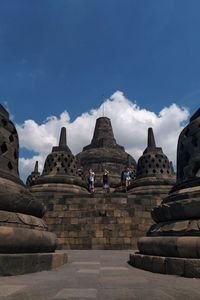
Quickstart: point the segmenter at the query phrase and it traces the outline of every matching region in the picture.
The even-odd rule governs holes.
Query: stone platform
[[[68,257],[67,252],[65,251],[57,251],[53,253],[29,253],[7,254],[0,254],[0,276],[8,276],[19,275],[27,273],[31,273],[45,270],[49,270],[60,267],[61,266],[66,263],[67,263]]]
[[[169,275],[157,274],[134,268],[127,263],[127,261],[130,250],[115,251],[107,250],[68,250],[69,260],[67,264],[57,269],[30,274],[8,277],[2,277],[0,283],[0,300],[63,300],[67,299],[76,300],[90,299],[105,300],[173,300],[179,299],[184,300],[200,300],[200,279],[186,278]]]
[[[153,223],[150,212],[153,207],[157,205],[161,200],[162,195],[153,196],[151,195],[145,195],[142,197],[132,194],[130,196],[124,193],[118,193],[98,194],[95,192],[94,194],[84,195],[59,195],[59,193],[52,195],[48,193],[41,198],[47,207],[47,212],[44,219],[50,231],[55,233],[58,239],[58,249],[72,249],[115,250],[136,249],[138,238],[145,235],[149,227]]]
[[[156,273],[168,274],[181,276],[191,278],[200,278],[200,259],[187,258],[167,257],[160,256],[144,255],[136,252],[132,254],[130,254],[130,258],[129,262],[132,266],[140,268],[144,270],[150,271]]]

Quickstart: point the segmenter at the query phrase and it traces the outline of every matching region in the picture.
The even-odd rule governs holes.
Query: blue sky
[[[200,6],[200,0],[136,0],[45,0],[0,0],[0,102],[7,101],[9,109],[15,117],[16,122],[22,122],[26,119],[32,118],[41,122],[49,115],[61,113],[64,109],[68,110],[72,119],[76,118],[79,114],[101,104],[103,98],[108,97],[117,90],[122,90],[127,97],[137,101],[138,105],[159,113],[161,108],[174,102],[189,107],[192,113],[198,106],[200,95],[200,61],[199,57],[200,49],[200,20],[199,16]]]
[[[14,118],[15,123],[23,125],[25,120],[34,120],[37,128],[37,134],[44,129],[39,125],[44,123],[51,128],[50,123],[46,118],[53,115],[57,117],[57,126],[63,123],[61,116],[62,112],[67,111],[72,123],[84,112],[90,112],[94,107],[97,111],[91,117],[97,117],[99,108],[103,101],[109,97],[113,97],[113,107],[118,107],[118,113],[122,114],[124,108],[134,113],[135,108],[130,105],[135,101],[141,110],[139,115],[145,119],[138,122],[136,126],[142,122],[150,127],[161,121],[151,114],[159,115],[160,111],[174,103],[179,107],[186,107],[191,115],[199,107],[200,91],[200,0],[74,0],[0,0],[0,103],[5,104]],[[165,114],[170,118],[174,111],[182,117],[176,119],[174,141],[176,140],[188,113],[173,106],[169,113],[164,114],[162,125],[165,124]],[[34,153],[41,154],[36,146],[30,146],[20,135],[21,145],[21,156],[32,158],[32,165]],[[162,142],[163,131],[157,129],[158,138]],[[74,128],[77,123],[71,124],[67,120],[65,123]],[[120,109],[116,104],[120,101],[124,102]],[[75,145],[76,151],[84,145]],[[124,145],[127,149],[131,148],[128,142]],[[118,135],[119,139],[126,143],[122,136]],[[143,132],[146,139],[146,126]],[[142,109],[146,109],[148,113],[144,114]],[[120,90],[124,95],[115,93]],[[55,143],[54,136],[50,142]],[[89,141],[91,136],[83,141]],[[138,146],[134,151],[140,151]],[[22,130],[21,135],[26,133]],[[143,147],[140,140],[140,147]]]

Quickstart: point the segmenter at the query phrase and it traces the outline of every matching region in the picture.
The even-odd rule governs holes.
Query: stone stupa
[[[35,181],[40,177],[40,173],[38,169],[38,162],[37,160],[35,164],[34,171],[27,177],[26,184],[28,187],[29,187],[33,185],[34,185]]]
[[[114,136],[112,127],[110,119],[106,117],[101,117],[96,120],[96,123],[92,140],[90,144],[84,147],[82,151],[77,156],[84,173],[85,177],[87,177],[88,170],[91,168],[95,171],[95,187],[102,187],[102,174],[104,169],[107,169],[109,171],[109,175],[110,187],[116,187],[120,185],[121,179],[121,173],[125,166],[129,166],[135,175],[136,169],[136,163],[133,157],[126,152],[123,146],[118,145]]]
[[[191,118],[190,122],[183,130],[179,137],[177,152],[177,180],[176,184],[159,206],[155,207],[152,212],[152,218],[156,223],[150,227],[146,237],[140,239],[138,243],[139,252],[130,256],[130,263],[136,267],[155,272],[179,275],[187,277],[200,277],[200,108]]]
[[[30,188],[31,192],[38,196],[42,196],[46,193],[52,192],[71,193],[87,193],[86,187],[86,183],[82,179],[78,169],[78,165],[76,157],[72,153],[67,144],[66,132],[66,128],[62,127],[60,135],[59,145],[52,148],[52,152],[46,158],[42,174],[36,179],[31,181]],[[27,181],[29,182],[29,178]]]
[[[145,194],[145,195],[149,194],[154,195],[152,194],[166,195],[175,183],[175,176],[172,164],[164,153],[161,147],[157,147],[154,136],[153,129],[148,127],[147,147],[144,151],[142,156],[138,159],[137,167],[136,178],[131,185],[129,193],[140,194]]]
[[[0,275],[14,275],[50,269],[58,266],[66,262],[67,258],[66,253],[54,253],[57,246],[57,240],[56,235],[47,231],[47,227],[42,218],[45,212],[45,209],[42,203],[36,200],[26,188],[23,183],[19,178],[18,165],[19,148],[18,135],[15,126],[9,119],[9,113],[0,104]]]

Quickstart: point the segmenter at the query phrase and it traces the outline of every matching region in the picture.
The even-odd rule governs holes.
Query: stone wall
[[[65,195],[57,193],[47,193],[41,197],[48,208],[45,219],[50,231],[52,231],[57,235],[60,249],[132,249],[137,247],[137,242],[138,238],[145,235],[148,228],[153,223],[150,214],[151,209],[161,201],[161,197],[157,195],[147,195],[143,196],[139,195],[115,194],[75,195]]]

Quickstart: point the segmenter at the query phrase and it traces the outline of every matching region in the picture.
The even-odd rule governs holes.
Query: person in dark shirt
[[[103,175],[103,188],[105,192],[109,192],[109,175],[108,177],[109,171],[105,169],[104,168]]]

